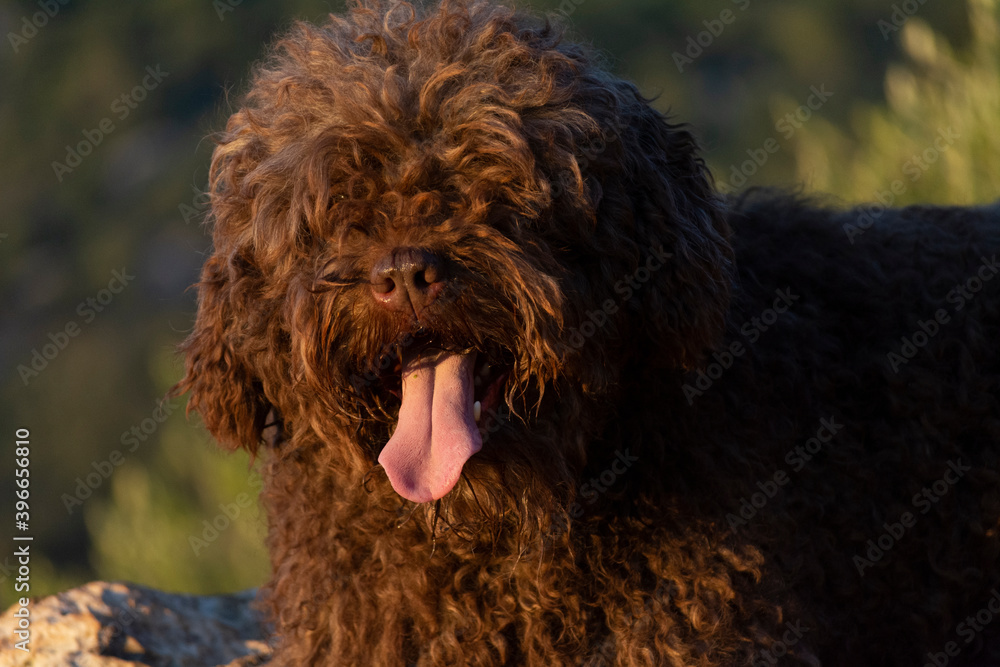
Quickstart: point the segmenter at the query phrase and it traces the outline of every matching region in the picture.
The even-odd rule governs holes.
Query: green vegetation
[[[909,203],[968,204],[995,200],[1000,194],[1000,135],[997,131],[1000,120],[1000,31],[996,0],[970,0],[968,7],[973,40],[959,55],[920,18],[912,18],[901,28],[901,39],[907,62],[889,67],[885,77],[886,105],[856,104],[847,127],[840,127],[821,118],[804,126],[796,138],[796,175],[812,190],[835,193],[848,201],[893,201],[897,205]],[[893,193],[893,181],[899,181]]]

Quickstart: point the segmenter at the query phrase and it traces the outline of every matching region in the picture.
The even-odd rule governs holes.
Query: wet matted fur
[[[273,574],[265,592],[280,647],[273,662],[283,665],[618,665],[921,664],[927,653],[959,652],[952,665],[980,653],[1000,627],[977,612],[999,608],[1000,436],[1000,216],[997,209],[910,207],[871,218],[768,192],[726,201],[717,194],[688,129],[668,122],[636,89],[543,21],[487,2],[450,2],[426,8],[368,0],[321,26],[297,24],[256,71],[249,92],[218,141],[211,168],[212,253],[203,269],[196,327],[186,343],[187,375],[179,385],[222,446],[255,451],[263,465]],[[456,423],[457,439],[397,446],[392,482],[380,460],[406,401],[433,400],[434,417],[414,406],[407,430]],[[426,359],[431,374],[453,364],[451,395],[413,369]],[[439,418],[437,400],[460,400]],[[471,428],[474,397],[484,412]]]

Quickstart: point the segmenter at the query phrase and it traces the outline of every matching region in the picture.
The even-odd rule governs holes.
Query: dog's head
[[[269,419],[279,422],[288,449],[307,443],[342,449],[342,467],[361,476],[379,461],[397,493],[418,503],[443,497],[470,468],[496,469],[496,479],[580,466],[589,454],[582,429],[600,430],[598,415],[618,411],[628,367],[666,370],[693,366],[722,331],[733,267],[722,210],[690,134],[655,111],[632,85],[606,72],[584,48],[564,42],[551,25],[488,2],[448,2],[424,12],[405,3],[367,1],[320,27],[298,24],[257,71],[242,107],[232,115],[213,156],[210,187],[214,250],[203,271],[196,328],[186,344],[187,376],[180,385],[221,444],[256,450]]]

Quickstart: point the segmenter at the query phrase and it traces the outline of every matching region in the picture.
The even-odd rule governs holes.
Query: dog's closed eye
[[[365,282],[354,270],[354,263],[351,258],[343,257],[337,257],[323,263],[317,272],[314,281],[314,289],[318,290],[356,286]]]

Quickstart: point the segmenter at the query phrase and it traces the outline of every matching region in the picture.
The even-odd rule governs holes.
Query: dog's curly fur
[[[283,665],[738,665],[761,664],[915,664],[955,641],[962,661],[988,649],[999,620],[965,642],[956,625],[988,604],[1000,578],[1000,352],[1000,279],[992,280],[1000,238],[999,209],[909,207],[866,220],[791,196],[756,192],[728,201],[717,195],[689,130],[666,121],[639,92],[546,22],[481,0],[450,0],[429,9],[367,0],[319,27],[298,23],[257,71],[242,107],[231,118],[212,159],[210,186],[214,249],[203,270],[196,327],[186,343],[187,375],[178,386],[222,445],[258,453],[265,470],[273,576],[266,590]],[[486,444],[465,464],[459,484],[437,503],[402,502],[375,460],[396,426],[400,347],[429,345],[473,351],[509,373],[501,406],[484,426]],[[449,276],[444,290],[418,320],[385,308],[372,297],[371,267],[399,247],[441,256]],[[979,292],[955,292],[978,274]],[[917,504],[923,486],[942,492]],[[850,242],[844,228],[865,231]]]

